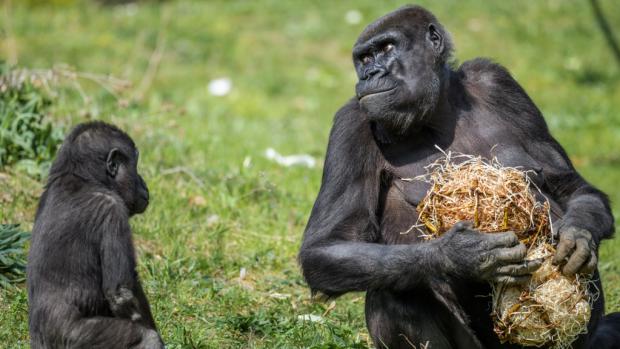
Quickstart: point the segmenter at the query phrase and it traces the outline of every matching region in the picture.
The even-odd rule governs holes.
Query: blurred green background
[[[141,148],[141,170],[152,191],[152,204],[145,214],[132,220],[139,257],[139,271],[161,332],[169,348],[370,348],[364,323],[362,294],[350,294],[328,303],[313,302],[299,272],[296,255],[307,218],[319,187],[326,142],[334,112],[353,95],[355,79],[349,52],[359,32],[371,21],[405,3],[392,1],[150,1],[109,7],[87,0],[3,1],[0,17],[0,57],[17,67],[57,74],[46,90],[53,102],[46,117],[63,130],[88,119],[104,119],[126,129]],[[433,12],[452,34],[459,62],[479,56],[490,57],[508,68],[542,110],[551,129],[586,178],[611,196],[615,217],[620,216],[620,86],[620,70],[587,1],[452,1],[420,1]],[[0,170],[0,223],[19,223],[30,230],[43,181],[12,166]],[[27,300],[24,285],[0,290],[0,348],[28,347]],[[607,240],[601,247],[600,267],[607,299],[607,311],[620,311],[620,242]],[[308,154],[318,159],[316,168],[282,166],[264,156],[269,147],[283,154]],[[620,2],[609,0],[600,2],[612,30],[620,37]],[[214,79],[227,79],[231,91],[214,96],[209,87]],[[321,321],[308,321],[309,315],[321,316]]]

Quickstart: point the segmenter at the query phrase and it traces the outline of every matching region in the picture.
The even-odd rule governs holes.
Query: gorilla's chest
[[[425,168],[421,168],[415,171],[407,171],[403,173],[396,171],[391,173],[390,183],[388,187],[388,196],[396,198],[404,203],[415,207],[420,203],[427,193],[431,186],[431,185],[421,178],[426,172]]]
[[[412,243],[417,241],[422,232],[415,227],[418,222],[418,215],[416,209],[417,205],[421,202],[430,188],[430,184],[418,178],[426,173],[425,166],[433,162],[424,160],[419,162],[409,164],[402,166],[388,166],[385,170],[384,181],[381,188],[380,203],[380,209],[381,235],[385,243],[392,244]]]
[[[428,173],[426,167],[444,156],[444,154],[433,146],[414,149],[400,149],[396,153],[384,152],[386,162],[384,180],[381,186],[379,207],[381,230],[381,237],[385,243],[392,244],[412,243],[420,241],[420,236],[425,232],[418,219],[417,206],[425,197],[431,185],[420,178]],[[530,178],[538,188],[543,188],[544,176],[538,167],[539,165],[523,152],[507,144],[497,144],[493,146],[481,143],[480,147],[465,146],[454,143],[443,151],[478,156],[485,158],[496,157],[498,161],[506,166],[518,167],[531,173]],[[551,196],[545,194],[546,199],[550,201],[553,219],[561,216],[561,209]],[[545,200],[541,195],[536,194],[539,200]]]
[[[430,188],[430,184],[424,181],[423,177],[427,172],[427,167],[445,156],[445,154],[433,145],[407,149],[401,149],[393,154],[389,152],[384,153],[386,161],[385,170],[386,174],[385,178],[389,178],[389,184],[384,188],[393,193],[387,196],[397,198],[405,203],[415,207],[424,197]],[[473,149],[461,147],[449,146],[443,151],[447,152],[450,151],[456,153],[487,157],[489,152],[478,149]]]
[[[433,146],[408,149],[399,149],[396,153],[385,152],[386,162],[384,180],[381,187],[380,204],[381,237],[385,243],[392,244],[413,243],[419,241],[424,229],[418,222],[417,206],[424,198],[431,187],[429,183],[425,182],[421,177],[428,173],[426,167],[444,156],[442,152]],[[488,149],[473,149],[469,147],[460,147],[450,146],[445,151],[488,157]]]

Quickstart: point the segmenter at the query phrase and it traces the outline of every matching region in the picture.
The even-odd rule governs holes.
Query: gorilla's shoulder
[[[358,102],[357,98],[352,98],[336,112],[333,122],[332,133],[338,134],[339,138],[345,134],[350,135],[355,134],[359,137],[360,135],[370,131],[369,122],[365,113],[361,108]]]
[[[462,85],[467,91],[468,95],[478,100],[497,107],[501,106],[516,110],[522,109],[526,106],[536,113],[537,109],[525,91],[505,67],[489,59],[483,58],[477,58],[472,60],[464,62],[459,68],[457,72]]]
[[[346,153],[358,153],[363,150],[366,151],[374,144],[372,130],[367,115],[361,108],[358,102],[357,98],[352,98],[336,112],[330,134],[330,139],[328,147],[334,150],[342,151]]]
[[[526,128],[534,127],[540,129],[545,129],[546,125],[540,111],[525,91],[505,67],[488,59],[482,58],[477,58],[462,64],[458,71],[461,82],[470,97],[474,98],[478,104],[484,105],[496,115],[502,118],[511,120],[511,125]]]
[[[334,120],[334,125],[345,123],[350,126],[357,124],[361,124],[366,121],[366,117],[359,104],[357,98],[353,97],[338,110],[335,115]]]
[[[82,209],[92,213],[89,218],[95,220],[106,219],[110,220],[121,219],[128,219],[128,214],[127,209],[121,197],[117,194],[109,190],[104,190],[98,189],[96,190],[90,190],[82,194],[82,197],[78,204]]]
[[[499,85],[514,84],[516,82],[506,68],[488,58],[476,58],[465,62],[460,66],[457,72],[465,85],[476,85],[482,87],[496,87]]]

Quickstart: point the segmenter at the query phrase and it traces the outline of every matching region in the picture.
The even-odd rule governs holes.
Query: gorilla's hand
[[[133,321],[139,321],[142,317],[139,311],[139,302],[131,290],[125,287],[119,287],[116,291],[106,294],[111,310],[116,317],[129,319]]]
[[[165,348],[163,341],[159,335],[156,330],[150,329],[145,329],[143,333],[142,339],[140,343],[131,347],[134,349],[161,349]]]
[[[564,264],[562,270],[563,274],[570,276],[577,273],[586,274],[592,274],[596,267],[597,263],[597,246],[591,234],[588,230],[582,229],[569,224],[564,224],[561,220],[556,226],[556,235],[560,235],[556,253],[553,259],[553,263],[557,265]]]
[[[543,260],[524,260],[527,251],[525,245],[521,244],[513,232],[485,234],[472,229],[471,222],[458,222],[447,233],[437,240],[441,254],[441,258],[446,260],[444,264],[447,273],[457,278],[511,284],[521,284],[528,281],[532,273],[541,266]]]

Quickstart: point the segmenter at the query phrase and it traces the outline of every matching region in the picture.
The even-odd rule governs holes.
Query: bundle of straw
[[[540,191],[529,179],[528,172],[515,168],[502,166],[496,159],[486,161],[479,157],[444,152],[445,156],[428,166],[426,175],[414,179],[431,183],[431,189],[417,207],[419,221],[415,226],[424,226],[427,230],[422,234],[428,239],[439,237],[459,221],[473,221],[475,229],[487,233],[514,231],[528,249],[526,260],[543,258],[543,264],[533,275],[528,285],[520,287],[494,284],[492,296],[494,329],[501,341],[530,346],[548,346],[554,348],[567,348],[582,333],[586,332],[593,297],[589,294],[586,279],[578,276],[566,277],[550,262],[555,250],[552,244],[551,223],[549,212],[549,204]],[[535,194],[543,198],[542,202],[537,201]]]

